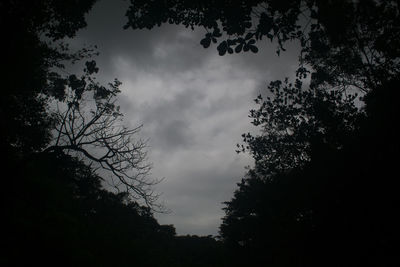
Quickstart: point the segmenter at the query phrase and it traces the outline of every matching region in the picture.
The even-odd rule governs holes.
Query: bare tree
[[[74,75],[70,75],[65,79],[58,77],[53,80],[53,84],[59,84],[63,93],[59,94],[54,105],[55,129],[52,143],[45,150],[46,152],[55,151],[62,151],[82,157],[97,169],[101,169],[111,174],[111,183],[118,191],[122,189],[126,190],[131,198],[155,210],[161,210],[163,206],[156,202],[159,196],[154,192],[153,186],[161,181],[149,178],[151,167],[147,160],[146,141],[132,138],[140,131],[142,125],[131,129],[126,127],[122,123],[122,115],[119,106],[115,105],[117,95],[120,91],[119,87],[121,83],[117,80],[109,84],[109,88],[100,85],[89,75],[98,70],[94,65],[86,64],[85,74],[79,79]]]

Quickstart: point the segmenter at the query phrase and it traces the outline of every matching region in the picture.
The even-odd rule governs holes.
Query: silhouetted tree
[[[73,37],[76,31],[85,26],[84,14],[89,11],[94,2],[93,0],[82,1],[78,4],[74,1],[43,0],[34,2],[14,0],[6,0],[0,2],[0,28],[3,34],[2,47],[5,51],[1,68],[2,78],[2,94],[0,105],[0,113],[3,125],[8,125],[2,128],[1,135],[1,146],[4,151],[10,151],[24,155],[37,151],[44,147],[51,137],[47,130],[51,125],[51,119],[46,113],[46,101],[39,95],[46,92],[47,77],[51,74],[50,68],[61,65],[63,59],[77,58],[78,54],[67,53],[61,49],[56,49],[49,40],[57,41],[65,37]]]
[[[112,175],[113,186],[118,190],[125,190],[135,200],[155,209],[162,210],[162,206],[156,203],[158,197],[153,191],[153,187],[158,181],[149,179],[149,172],[152,166],[147,162],[146,151],[146,143],[136,137],[141,127],[130,129],[122,125],[122,114],[119,108],[115,103],[117,94],[120,92],[119,87],[121,83],[117,79],[106,88],[97,83],[91,75],[99,70],[94,61],[87,61],[84,75],[78,79],[74,74],[62,79],[58,74],[52,81],[53,86],[58,86],[57,90],[54,90],[55,110],[52,115],[54,119],[55,129],[52,140],[44,152],[55,151],[63,151],[77,154],[90,163],[92,167],[98,167]]]
[[[175,239],[174,245],[176,252],[174,264],[173,266],[208,266],[212,267],[221,266],[230,266],[228,257],[221,241],[216,240],[211,236],[205,236],[188,235],[184,236],[177,236]]]
[[[162,266],[162,259],[168,257],[167,253],[160,248],[169,246],[174,238],[174,232],[165,237],[162,233],[165,228],[154,219],[151,209],[131,201],[126,192],[115,194],[102,188],[102,178],[96,174],[92,168],[77,158],[65,154],[59,151],[52,152],[36,154],[24,165],[19,162],[8,160],[9,170],[14,170],[11,179],[8,183],[8,192],[13,198],[8,199],[9,203],[3,206],[4,226],[7,231],[3,236],[3,242],[8,245],[2,252],[1,262],[6,266],[21,266],[38,263],[47,266],[57,265],[66,266],[78,266],[85,265],[108,266],[114,264],[121,266],[130,266],[134,263],[143,266]],[[14,168],[17,163],[19,168]]]
[[[325,124],[335,126],[334,131],[325,128],[322,132],[314,131],[304,140],[309,140],[309,155],[301,164],[272,169],[263,159],[274,153],[267,154],[262,153],[264,147],[290,146],[292,139],[281,140],[277,146],[268,136],[257,136],[258,144],[250,146],[250,151],[256,155],[265,155],[256,159],[254,168],[250,169],[247,175],[239,184],[232,200],[226,203],[226,215],[221,226],[221,234],[226,243],[243,264],[250,259],[274,266],[349,266],[370,264],[380,266],[392,266],[397,263],[394,250],[400,237],[397,225],[399,218],[392,212],[398,208],[399,197],[393,190],[397,182],[393,175],[400,145],[395,133],[391,130],[393,121],[389,119],[400,112],[397,103],[399,81],[393,80],[369,94],[365,98],[366,105],[362,113],[354,113],[356,120],[343,119],[344,123],[336,120],[342,117],[341,111],[345,111],[346,117],[352,113],[338,107],[322,112]],[[286,148],[283,154],[283,161],[291,150]],[[279,150],[273,159],[279,159]],[[255,116],[261,119],[266,113]],[[350,121],[349,127],[342,127]],[[271,160],[272,167],[275,161]]]
[[[222,236],[225,242],[238,258],[238,262],[243,265],[247,262],[276,266],[310,266],[313,262],[309,255],[313,248],[308,242],[312,243],[309,239],[318,225],[318,211],[316,211],[314,201],[323,206],[319,193],[323,194],[329,182],[334,186],[343,185],[341,181],[328,178],[334,173],[328,166],[338,164],[337,168],[342,168],[341,164],[347,164],[334,159],[341,154],[343,147],[355,140],[355,132],[362,117],[354,105],[354,96],[344,97],[337,91],[312,91],[302,89],[300,80],[294,85],[286,82],[276,81],[271,83],[269,87],[272,96],[265,99],[261,96],[255,99],[260,108],[251,111],[250,116],[253,120],[253,124],[261,128],[261,134],[254,136],[250,133],[242,135],[246,144],[241,146],[239,151],[248,151],[254,158],[255,164],[239,184],[232,200],[226,203],[226,215],[220,228]],[[329,212],[333,212],[328,206],[324,206]]]
[[[33,153],[61,150],[68,152],[78,152],[85,157],[113,175],[116,180],[114,184],[118,189],[126,189],[133,198],[160,210],[161,206],[156,204],[157,196],[152,190],[152,186],[159,181],[149,179],[150,164],[146,160],[145,141],[132,139],[141,128],[129,129],[120,124],[121,114],[114,101],[119,91],[120,82],[116,80],[107,88],[96,83],[92,75],[99,71],[94,60],[87,60],[84,75],[79,78],[75,75],[62,76],[60,71],[68,64],[87,59],[98,53],[94,47],[86,47],[74,52],[62,41],[66,37],[74,37],[76,31],[86,26],[84,14],[90,10],[95,1],[81,1],[78,6],[74,2],[52,1],[43,0],[33,4],[22,1],[2,1],[2,11],[1,28],[11,34],[5,43],[8,50],[6,61],[5,79],[2,85],[6,88],[0,111],[7,127],[2,132],[2,146],[7,151],[11,151],[25,157]],[[23,78],[16,77],[17,69],[25,65]],[[57,109],[48,109],[50,100]]]
[[[354,103],[357,95],[343,95],[339,90],[311,90],[303,88],[301,80],[296,80],[294,85],[286,79],[282,81],[272,81],[268,87],[269,93],[265,100],[261,94],[254,100],[260,108],[250,111],[249,117],[253,119],[252,124],[261,128],[261,134],[256,136],[249,133],[242,135],[245,145],[238,145],[238,152],[248,152],[252,154],[262,175],[271,175],[289,169],[299,167],[311,160],[313,144],[324,144],[338,150],[342,146],[344,141],[353,131],[359,115]]]

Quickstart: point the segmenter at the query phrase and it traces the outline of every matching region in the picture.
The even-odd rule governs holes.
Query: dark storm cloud
[[[156,215],[160,222],[175,225],[179,234],[216,234],[223,214],[221,202],[230,200],[236,185],[245,172],[244,167],[252,162],[249,156],[235,154],[235,145],[241,142],[241,134],[252,130],[248,116],[250,108],[254,108],[253,98],[264,89],[270,80],[281,79],[292,74],[297,65],[297,51],[294,46],[277,58],[275,51],[276,46],[266,43],[261,45],[259,54],[244,54],[219,56],[215,46],[205,49],[198,43],[204,33],[200,28],[194,32],[183,27],[167,25],[150,30],[136,31],[121,29],[125,22],[124,14],[128,3],[124,1],[101,0],[97,3],[88,17],[88,28],[80,32],[71,43],[77,47],[83,44],[97,44],[101,54],[97,61],[100,68],[99,81],[108,82],[116,78],[123,82],[119,103],[125,116],[125,122],[133,127],[143,123],[141,135],[144,139],[149,139],[149,156],[154,165],[152,173],[155,178],[166,178],[156,189],[164,193],[161,199],[173,213]]]

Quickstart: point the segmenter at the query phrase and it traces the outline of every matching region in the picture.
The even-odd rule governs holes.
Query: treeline
[[[221,242],[216,241],[213,237],[177,236],[173,225],[159,225],[148,207],[140,206],[128,199],[126,193],[114,194],[102,188],[101,178],[94,173],[92,169],[77,159],[62,153],[32,155],[25,163],[9,156],[4,162],[5,170],[10,171],[3,184],[4,190],[2,196],[3,210],[3,249],[1,262],[3,266],[25,266],[35,264],[45,266],[221,266],[224,252]]]

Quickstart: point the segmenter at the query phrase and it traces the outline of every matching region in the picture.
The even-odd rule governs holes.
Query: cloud
[[[152,173],[155,178],[166,178],[156,189],[163,192],[162,200],[173,213],[156,215],[160,223],[176,225],[178,234],[196,234],[201,235],[216,234],[223,214],[221,202],[230,200],[236,187],[245,172],[244,167],[252,162],[249,155],[235,153],[236,144],[241,142],[241,134],[252,130],[248,116],[250,108],[254,108],[253,98],[265,88],[268,80],[281,79],[292,74],[297,65],[297,48],[293,45],[288,53],[284,53],[278,58],[275,53],[275,45],[265,43],[258,54],[249,53],[220,57],[215,47],[205,49],[198,43],[204,33],[201,29],[192,32],[183,27],[167,25],[148,31],[122,30],[126,2],[121,2],[119,7],[114,1],[103,1],[98,3],[88,17],[88,28],[80,32],[74,41],[77,46],[85,43],[98,45],[101,53],[97,61],[101,73],[98,80],[105,82],[111,81],[116,77],[123,82],[119,103],[125,116],[125,122],[133,127],[143,123],[141,137],[149,140],[149,157],[154,166]]]
[[[222,209],[223,205],[222,202],[229,200],[233,193],[236,184],[240,179],[244,169],[242,165],[244,161],[238,156],[227,153],[216,154],[214,155],[201,152],[195,153],[191,152],[190,160],[184,162],[180,162],[181,168],[178,169],[170,181],[160,185],[164,193],[164,197],[168,200],[167,204],[173,213],[157,217],[166,224],[174,224],[178,229],[180,234],[217,235],[219,226],[224,213]],[[179,157],[188,156],[187,153],[182,153]]]

